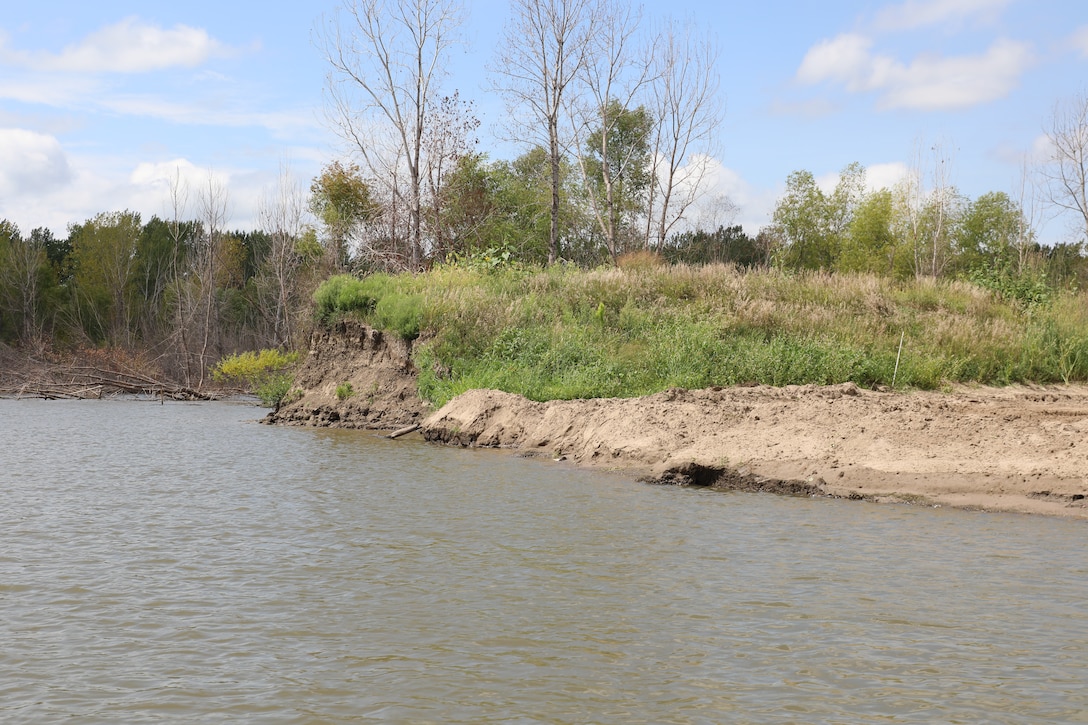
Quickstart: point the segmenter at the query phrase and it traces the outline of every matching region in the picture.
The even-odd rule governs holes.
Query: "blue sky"
[[[178,170],[195,188],[211,173],[229,188],[232,228],[255,227],[257,201],[274,186],[284,165],[305,188],[324,163],[346,154],[323,120],[324,63],[312,33],[335,9],[337,2],[275,3],[249,1],[101,2],[7,3],[0,20],[0,217],[15,221],[24,231],[46,225],[59,234],[99,212],[132,209],[146,216],[168,213],[166,180]],[[845,1],[826,3],[653,0],[644,4],[647,20],[670,14],[716,31],[721,47],[719,69],[726,110],[715,182],[739,207],[736,218],[751,234],[766,222],[789,172],[805,168],[830,185],[836,172],[854,160],[868,167],[871,185],[891,184],[910,164],[915,149],[941,144],[950,160],[951,181],[972,198],[993,189],[1018,194],[1021,159],[1040,150],[1045,125],[1055,103],[1088,87],[1088,5],[1082,0],[956,0]],[[495,139],[504,105],[486,91],[486,71],[508,10],[506,2],[469,3],[464,48],[456,51],[445,86],[475,100],[481,121],[481,148],[500,158],[515,156],[520,148]],[[1043,241],[1059,241],[1068,235],[1069,225],[1056,218],[1042,226]]]

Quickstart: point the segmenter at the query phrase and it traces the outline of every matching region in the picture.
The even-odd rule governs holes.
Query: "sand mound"
[[[694,391],[672,390],[645,398],[536,402],[498,391],[472,391],[457,398],[422,421],[425,438],[456,445],[500,447],[595,466],[636,471],[661,482],[925,504],[1088,517],[1088,387],[963,388],[950,393],[892,393],[868,391],[846,384],[834,386],[748,387]]]

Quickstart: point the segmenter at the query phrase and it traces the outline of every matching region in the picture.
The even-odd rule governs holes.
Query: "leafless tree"
[[[422,194],[425,169],[423,141],[435,101],[438,82],[444,73],[451,47],[459,41],[457,31],[463,20],[462,8],[453,0],[344,0],[342,11],[320,31],[319,42],[332,69],[328,81],[330,119],[343,138],[353,146],[375,179],[392,187],[389,195],[394,204],[403,197],[408,209],[408,263],[418,269],[422,260]],[[402,193],[396,183],[404,177],[407,189]],[[404,175],[397,173],[400,166],[404,167]]]
[[[1020,168],[1018,184],[1019,189],[1018,200],[1019,213],[1017,217],[1017,226],[1015,234],[1015,246],[1017,254],[1017,273],[1022,274],[1030,261],[1035,239],[1035,229],[1040,213],[1040,199],[1030,160],[1025,155]]]
[[[916,142],[910,167],[906,176],[897,187],[895,196],[897,227],[912,251],[915,277],[939,277],[951,259],[951,227],[960,209],[961,196],[951,182],[952,159],[940,142],[929,148],[932,157],[928,170],[921,142]]]
[[[441,260],[445,257],[451,243],[443,218],[446,206],[446,184],[449,174],[453,172],[459,160],[474,148],[478,140],[475,135],[480,123],[474,112],[474,104],[462,100],[458,92],[442,98],[434,115],[434,122],[426,129],[423,140],[426,158],[426,176],[428,196],[428,224],[433,242],[432,252]]]
[[[648,204],[646,242],[662,246],[669,233],[704,192],[707,174],[717,153],[717,138],[724,111],[719,91],[719,77],[716,66],[720,53],[712,35],[701,33],[689,23],[683,25],[670,21],[664,26],[655,45],[650,106],[654,115],[655,131],[652,146],[652,184]]]
[[[548,259],[551,264],[559,259],[560,169],[566,144],[563,137],[565,105],[569,103],[568,95],[586,60],[586,54],[598,20],[595,0],[512,0],[511,5],[512,18],[507,23],[493,67],[493,85],[503,96],[512,115],[511,136],[522,140],[531,139],[547,150],[551,181],[551,202]]]
[[[293,318],[298,297],[299,271],[302,260],[295,246],[305,230],[305,201],[301,186],[291,178],[289,168],[284,164],[281,168],[276,187],[261,199],[258,210],[259,226],[269,236],[270,244],[261,277],[263,297],[261,307],[271,326],[274,345],[288,348],[294,340]]]
[[[172,257],[172,329],[167,339],[169,347],[175,351],[176,363],[184,378],[186,387],[191,387],[194,374],[190,343],[198,309],[197,298],[197,289],[193,282],[191,260],[182,251],[187,242],[185,217],[189,201],[189,186],[181,178],[180,168],[176,168],[174,177],[169,181],[169,193],[167,202],[169,206],[169,230],[174,249]]]
[[[198,336],[200,349],[197,359],[197,386],[202,388],[211,356],[219,352],[220,310],[217,286],[220,268],[220,256],[229,216],[229,196],[226,185],[210,174],[207,184],[198,194],[199,219],[201,228],[191,255],[190,271],[197,290],[197,301],[196,316],[199,322]]]
[[[0,220],[0,232],[9,238],[7,258],[0,258],[0,293],[6,292],[8,297],[2,301],[9,310],[17,310],[22,322],[20,336],[24,344],[39,346],[42,331],[38,316],[39,278],[40,270],[47,264],[45,251],[34,233],[26,238],[21,237],[16,227],[5,220]]]
[[[587,92],[569,99],[574,146],[585,190],[593,213],[613,260],[620,250],[618,225],[620,208],[626,200],[621,199],[621,181],[646,176],[645,154],[648,139],[641,129],[633,129],[639,138],[624,138],[620,128],[625,113],[630,112],[650,78],[653,47],[639,47],[637,35],[641,21],[641,9],[617,0],[601,0],[595,11],[596,20],[587,44],[580,75]]]
[[[1042,167],[1046,185],[1048,202],[1062,212],[1070,212],[1079,215],[1078,225],[1088,241],[1088,91],[1083,91],[1071,98],[1056,104],[1051,116],[1047,133],[1050,143],[1050,155]]]

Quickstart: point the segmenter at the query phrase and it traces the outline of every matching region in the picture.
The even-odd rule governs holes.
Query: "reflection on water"
[[[268,428],[251,423],[263,411],[243,405],[14,401],[0,401],[0,718],[4,723],[91,722],[715,723],[1086,722],[1088,714],[1088,570],[1083,522],[846,502],[660,488],[494,452],[449,450],[357,432]]]

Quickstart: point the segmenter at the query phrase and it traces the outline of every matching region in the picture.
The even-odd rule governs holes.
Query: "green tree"
[[[855,211],[851,220],[836,267],[839,271],[854,272],[867,272],[889,276],[905,277],[910,275],[910,257],[894,227],[894,200],[892,191],[885,188],[866,196]]]
[[[345,271],[349,267],[351,243],[360,233],[361,227],[371,221],[378,213],[378,209],[360,169],[356,164],[344,164],[339,161],[333,161],[322,169],[321,174],[314,179],[310,188],[310,210],[321,224],[320,238],[326,250],[328,271]]]
[[[1024,225],[1023,215],[1018,205],[1004,192],[989,192],[968,203],[964,209],[960,223],[956,226],[954,242],[956,270],[965,272],[981,267],[1010,266],[1017,257],[1017,244],[1020,232]]]
[[[70,232],[74,270],[72,282],[77,316],[83,330],[92,340],[126,347],[132,344],[135,298],[127,292],[135,265],[137,245],[142,232],[140,214],[133,212],[125,211],[100,214],[80,225],[71,225]]]
[[[458,159],[452,171],[446,175],[442,192],[445,202],[438,211],[438,224],[442,227],[446,248],[443,254],[465,255],[493,247],[503,247],[515,231],[505,212],[503,198],[509,176],[502,173],[500,166],[489,164],[483,154],[466,154]]]
[[[687,231],[675,234],[669,237],[661,251],[669,262],[691,264],[730,263],[745,269],[765,266],[770,262],[757,240],[746,235],[740,225],[727,227],[721,226],[713,232],[702,230]]]
[[[192,222],[181,223],[181,235],[176,235],[174,225],[154,215],[143,227],[137,240],[129,287],[130,305],[136,312],[136,323],[144,340],[149,341],[161,338],[167,334],[168,318],[167,290],[185,264],[189,245],[196,233],[195,226]]]
[[[829,196],[820,188],[811,172],[803,170],[794,172],[787,178],[787,190],[774,209],[773,221],[785,243],[779,261],[790,269],[834,269],[844,245],[855,214],[864,199],[865,168],[855,162],[844,168],[833,192]]]
[[[834,262],[834,254],[826,223],[827,198],[817,184],[814,176],[808,170],[792,172],[787,179],[786,193],[779,200],[773,213],[773,223],[780,231],[785,245],[780,258],[781,263],[790,268],[805,269],[826,268]]]
[[[16,300],[18,294],[13,279],[14,265],[13,258],[16,253],[16,247],[21,241],[21,236],[17,225],[3,218],[0,222],[0,339],[16,339],[22,327],[19,310],[21,306]]]
[[[634,220],[646,210],[646,195],[650,180],[650,137],[654,123],[644,107],[632,109],[625,108],[614,98],[608,102],[599,124],[587,139],[582,162],[586,191],[595,217],[613,260],[621,253],[635,246],[638,232],[634,227]]]

